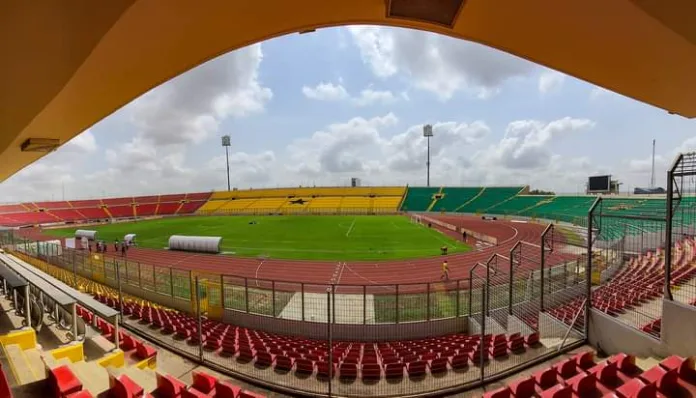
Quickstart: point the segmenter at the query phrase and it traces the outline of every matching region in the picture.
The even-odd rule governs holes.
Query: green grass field
[[[105,225],[86,228],[98,230],[99,238],[110,243],[128,233],[136,233],[139,247],[160,248],[167,247],[169,235],[223,236],[222,248],[224,253],[248,257],[266,256],[271,258],[328,260],[343,261],[402,259],[438,256],[441,246],[446,245],[450,253],[470,251],[470,246],[455,240],[437,231],[411,222],[406,216],[207,216],[203,217],[182,217]],[[64,237],[73,236],[76,227],[46,230],[48,234]]]

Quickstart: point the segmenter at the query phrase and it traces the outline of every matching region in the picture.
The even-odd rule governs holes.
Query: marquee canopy
[[[425,30],[482,43],[686,117],[696,117],[696,26],[691,19],[696,13],[696,2],[689,0],[528,0],[522,1],[500,0],[209,0],[203,3],[185,0],[73,0],[67,3],[61,0],[7,0],[0,3],[0,159],[0,182],[43,155],[56,143],[62,144],[148,90],[214,57],[238,48],[284,34],[309,31],[322,27],[355,24],[389,25]]]

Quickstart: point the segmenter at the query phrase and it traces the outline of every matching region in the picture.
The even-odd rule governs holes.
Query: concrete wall
[[[628,326],[616,319],[598,310],[593,309],[590,311],[589,324],[589,341],[592,346],[609,354],[613,354],[621,352],[628,353],[641,357],[649,357],[656,356],[661,357],[668,356],[668,351],[659,340],[653,338],[646,334]]]
[[[461,317],[423,322],[392,324],[332,324],[333,340],[370,341],[384,341],[398,339],[416,339],[453,333],[468,333],[467,317]],[[274,333],[288,334],[317,339],[328,339],[328,323],[308,322],[276,318],[252,314],[231,310],[225,310],[222,321],[245,327],[252,328]]]
[[[677,302],[664,300],[663,303],[663,317],[661,323],[661,334],[662,342],[666,345],[669,352],[678,354],[681,356],[696,356],[696,307]]]

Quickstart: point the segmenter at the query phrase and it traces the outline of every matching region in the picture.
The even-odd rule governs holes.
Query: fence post
[[[301,316],[303,323],[305,320],[305,287],[304,282],[301,282]]]
[[[456,317],[459,317],[460,315],[460,280],[458,279],[456,283],[456,305],[455,303],[456,311]]]
[[[587,262],[585,271],[586,285],[586,290],[585,323],[585,337],[589,336],[589,319],[592,302],[591,304],[592,286],[592,248],[593,244],[592,235],[594,211],[603,198],[598,197],[593,204],[588,212],[588,227],[587,236],[588,240],[587,245]]]
[[[366,285],[363,285],[363,324],[366,324],[366,312],[367,308],[366,299]]]
[[[332,318],[331,322],[336,324],[336,309],[335,305],[336,301],[335,294],[335,289],[336,285],[332,284],[331,287],[331,298],[332,300],[330,304],[331,304],[332,308]]]
[[[174,295],[174,281],[173,272],[173,268],[170,267],[169,269],[170,273],[170,294],[173,301]]]
[[[514,287],[513,268],[514,257],[513,252],[514,248],[510,250],[509,257],[509,279],[508,298],[509,308],[508,312],[511,317],[513,314],[513,298],[514,300],[513,291]],[[521,247],[520,250],[521,253]]]
[[[327,326],[328,348],[328,396],[330,397],[332,394],[333,362],[333,344],[332,327],[331,316],[332,318],[331,309],[331,288],[327,288]]]
[[[244,278],[245,286],[245,307],[246,313],[249,313],[249,301],[248,282],[248,278],[246,277]]]
[[[545,286],[545,260],[544,239],[543,235],[541,240],[540,267],[540,272],[541,270],[540,279],[540,312],[543,312],[545,309],[544,299],[545,293],[544,294]]]
[[[202,320],[201,307],[200,300],[201,300],[199,288],[199,280],[198,276],[195,276],[195,293],[196,303],[197,325],[198,338],[199,352],[199,359],[202,363],[203,359],[203,351],[202,330]]]
[[[118,293],[119,310],[119,314],[123,313],[122,312],[122,290],[120,274],[120,266],[118,262],[117,261],[115,265],[117,281]]]
[[[220,295],[221,305],[223,312],[223,316],[224,318],[225,302],[225,293],[224,278],[224,274],[220,274]]]
[[[431,296],[430,283],[427,283],[426,286],[427,293],[426,294],[427,303],[426,312],[426,320],[430,322],[431,316]]]
[[[398,324],[400,319],[399,300],[399,286],[397,283],[395,286],[395,312],[396,310],[395,317],[395,323]]]
[[[276,318],[276,295],[275,284],[275,280],[272,280],[272,317]]]
[[[678,159],[668,171],[667,174],[667,185],[666,208],[665,226],[664,263],[665,270],[664,289],[664,298],[667,300],[673,300],[671,291],[672,249],[672,234],[673,230],[672,226],[673,214],[673,203],[674,187],[673,174],[678,165],[682,163],[683,159],[683,155],[680,155]]]

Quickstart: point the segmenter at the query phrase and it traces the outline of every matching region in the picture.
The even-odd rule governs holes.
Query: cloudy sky
[[[226,54],[153,89],[49,155],[0,184],[0,193],[6,201],[88,198],[95,197],[219,190],[226,189],[225,156],[219,138],[226,133],[233,137],[230,157],[232,185],[239,188],[308,185],[346,185],[352,177],[360,177],[365,185],[425,185],[426,152],[422,124],[433,123],[431,185],[524,185],[571,194],[583,189],[587,176],[607,172],[624,182],[623,190],[649,185],[651,141],[657,139],[657,183],[664,185],[665,169],[677,151],[696,149],[696,123],[487,47],[432,34],[401,29],[374,27],[350,27],[319,30],[310,34],[286,36]]]

